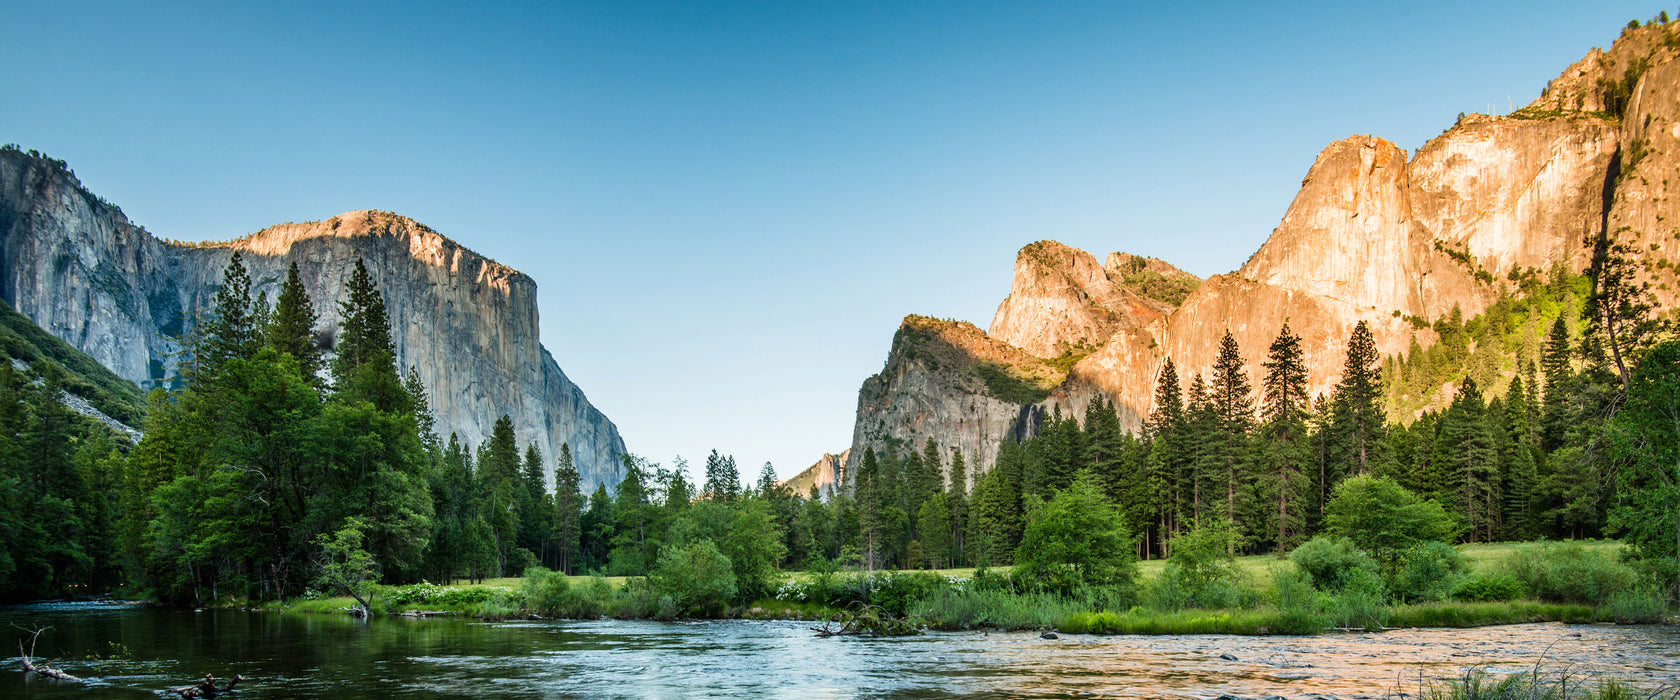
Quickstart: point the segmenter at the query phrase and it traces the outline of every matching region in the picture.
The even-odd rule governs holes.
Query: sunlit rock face
[[[1384,139],[1363,134],[1331,143],[1316,158],[1281,222],[1240,269],[1205,280],[1178,304],[1138,304],[1115,284],[1114,263],[1098,266],[1094,256],[1047,240],[1028,245],[1017,258],[1011,293],[1000,306],[985,340],[1016,347],[1023,356],[1072,362],[1046,397],[1029,405],[999,400],[945,369],[906,364],[896,341],[883,373],[864,382],[854,434],[853,455],[866,446],[898,447],[907,435],[970,447],[985,469],[996,450],[987,441],[1031,435],[1039,415],[1055,410],[1082,416],[1086,405],[1099,395],[1115,403],[1124,425],[1136,431],[1152,409],[1154,385],[1166,358],[1172,358],[1183,381],[1210,370],[1226,331],[1238,341],[1253,385],[1259,385],[1267,349],[1285,323],[1302,338],[1312,394],[1328,394],[1340,378],[1347,340],[1358,322],[1369,322],[1381,354],[1403,354],[1414,338],[1426,348],[1437,339],[1425,324],[1459,309],[1467,318],[1483,312],[1528,271],[1584,270],[1590,262],[1589,239],[1606,232],[1642,259],[1642,273],[1664,307],[1680,302],[1680,210],[1671,191],[1680,187],[1680,60],[1680,22],[1626,30],[1609,51],[1595,49],[1549,84],[1545,95],[1521,111],[1502,117],[1468,114],[1412,155]],[[1605,87],[1612,80],[1625,85],[1625,117],[1602,113],[1614,105]],[[1007,352],[974,339],[957,347],[988,347],[995,356]],[[919,413],[882,406],[939,406]]]
[[[0,153],[0,295],[39,325],[88,353],[118,374],[146,386],[159,385],[172,374],[171,361],[194,318],[211,307],[214,291],[234,251],[239,251],[252,276],[253,292],[276,298],[289,265],[295,261],[320,317],[321,341],[330,347],[339,319],[338,305],[355,260],[361,258],[387,302],[399,366],[414,367],[427,387],[438,430],[446,441],[452,432],[468,446],[483,443],[500,414],[511,416],[520,443],[534,442],[551,460],[567,442],[586,482],[616,484],[622,477],[619,455],[626,450],[614,424],[594,408],[539,341],[535,283],[527,275],[474,253],[412,219],[382,212],[354,211],[320,222],[278,225],[233,241],[209,244],[179,244],[159,239],[129,222],[119,209],[86,192],[70,174],[45,161],[10,151]]]
[[[798,474],[778,483],[789,492],[802,497],[809,497],[814,493],[820,498],[826,498],[832,495],[835,486],[841,478],[841,472],[849,456],[849,449],[837,454],[825,453],[813,464]]]

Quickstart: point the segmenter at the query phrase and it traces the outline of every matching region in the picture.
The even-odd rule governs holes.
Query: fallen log
[[[232,691],[240,681],[251,680],[238,674],[225,685],[217,687],[213,674],[207,674],[202,682],[192,685],[170,688],[167,692],[177,695],[182,698],[212,698],[220,694]]]
[[[27,629],[14,624],[13,627],[31,633],[29,651],[25,653],[21,638],[18,642],[18,648],[26,674],[31,672],[54,679],[69,681],[80,681],[81,679],[58,669],[51,668],[46,662],[42,662],[40,666],[36,666],[31,658],[35,647],[35,643],[40,633],[52,627],[44,627],[32,629]]]
[[[51,668],[44,662],[39,666],[35,665],[28,654],[25,654],[20,640],[19,649],[25,671],[60,680],[71,681],[80,681],[81,679],[58,669]]]

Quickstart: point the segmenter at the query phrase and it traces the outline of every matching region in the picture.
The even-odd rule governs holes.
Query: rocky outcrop
[[[295,261],[320,316],[323,345],[330,348],[347,279],[355,258],[361,258],[387,301],[399,365],[416,369],[428,388],[439,431],[475,445],[486,439],[495,420],[504,413],[512,417],[520,442],[534,442],[552,459],[562,442],[568,443],[586,482],[616,484],[622,476],[618,458],[625,448],[615,426],[588,402],[539,341],[535,283],[526,275],[475,253],[411,219],[383,212],[354,211],[319,222],[279,225],[236,240],[206,244],[177,244],[159,239],[129,222],[119,209],[88,193],[61,164],[9,150],[0,152],[0,296],[45,329],[87,353],[119,375],[146,386],[166,382],[181,337],[207,308],[231,255],[239,250],[252,274],[253,290],[275,298],[288,266]]]
[[[814,464],[791,478],[778,482],[779,486],[798,496],[807,497],[815,493],[819,498],[826,498],[833,494],[834,485],[840,481],[842,471],[851,451],[847,449],[838,454],[824,453]]]
[[[1092,254],[1051,241],[1040,241],[1024,247],[1017,256],[1010,295],[1001,301],[987,334],[1044,359],[1088,352],[1120,329],[1146,326],[1170,313],[1175,305],[1140,294],[1125,284],[1125,273],[1133,269],[1146,270],[1151,260],[1119,253],[1110,256],[1107,265],[1099,264]],[[1168,270],[1179,275],[1188,275],[1157,261],[1156,275]]]
[[[856,423],[850,454],[855,461],[870,447],[893,449],[901,454],[909,448],[922,449],[928,439],[935,440],[947,465],[953,450],[962,450],[967,463],[992,464],[1002,439],[1028,437],[1036,427],[1034,405],[1044,400],[1066,376],[1053,366],[1017,348],[991,338],[972,324],[911,315],[904,320],[896,335],[883,372],[866,379],[859,394]]]
[[[1522,275],[1558,266],[1577,273],[1589,265],[1587,240],[1606,231],[1641,256],[1654,292],[1668,306],[1680,296],[1680,208],[1671,202],[1670,188],[1680,184],[1680,87],[1680,26],[1652,25],[1625,31],[1609,52],[1596,49],[1550,84],[1542,99],[1508,116],[1465,115],[1412,156],[1382,138],[1364,135],[1333,142],[1319,154],[1278,227],[1239,270],[1205,280],[1181,299],[1154,297],[1161,304],[1139,306],[1116,281],[1117,255],[1099,268],[1093,256],[1048,241],[1030,244],[1018,255],[1011,295],[999,306],[989,337],[1056,364],[1074,360],[1061,384],[1039,402],[976,406],[967,421],[950,411],[965,409],[973,390],[935,371],[896,364],[897,341],[886,372],[864,383],[852,450],[909,435],[912,420],[922,420],[920,435],[944,443],[983,443],[977,425],[1001,425],[1012,407],[1026,412],[1057,409],[1077,415],[1099,393],[1115,402],[1124,424],[1136,431],[1152,408],[1154,382],[1166,358],[1172,357],[1183,378],[1211,369],[1221,337],[1229,330],[1242,349],[1251,380],[1258,384],[1266,351],[1285,322],[1302,340],[1313,394],[1328,393],[1339,380],[1348,337],[1358,322],[1370,322],[1381,354],[1402,354],[1414,337],[1426,348],[1436,339],[1426,324],[1458,309],[1468,317],[1485,310]],[[888,416],[874,407],[906,402],[939,407],[948,414],[935,423],[908,413]],[[1032,421],[1017,421],[1014,431],[991,428],[987,436],[1029,433]],[[984,469],[995,449],[976,444]],[[896,384],[881,383],[888,376],[905,377]]]

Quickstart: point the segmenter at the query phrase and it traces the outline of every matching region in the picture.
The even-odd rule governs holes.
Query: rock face
[[[320,222],[276,226],[236,240],[209,244],[178,244],[161,240],[129,222],[119,209],[88,193],[61,164],[9,150],[0,152],[0,295],[43,328],[84,351],[121,376],[146,386],[160,385],[171,373],[171,358],[194,315],[206,310],[232,253],[239,251],[251,273],[253,292],[276,298],[288,266],[295,261],[320,317],[321,339],[329,349],[339,320],[338,307],[354,260],[362,258],[389,308],[399,366],[415,368],[426,385],[439,430],[446,440],[451,431],[469,445],[483,443],[500,414],[512,416],[520,443],[535,442],[552,461],[563,441],[569,444],[585,482],[616,484],[622,477],[618,456],[626,450],[614,424],[592,406],[539,342],[535,282],[522,273],[480,256],[411,219],[383,212],[354,211]]]
[[[818,461],[798,474],[778,484],[799,496],[808,497],[814,488],[819,497],[826,498],[832,494],[834,485],[840,481],[841,471],[849,457],[850,449],[837,454],[824,453]]]
[[[1640,254],[1659,301],[1671,307],[1680,296],[1680,206],[1671,203],[1671,187],[1680,187],[1680,60],[1680,23],[1625,30],[1610,51],[1594,50],[1551,83],[1536,102],[1508,116],[1467,115],[1412,156],[1382,138],[1360,135],[1332,143],[1319,154],[1278,227],[1240,270],[1210,278],[1182,297],[1143,297],[1115,271],[1138,267],[1117,254],[1099,267],[1094,256],[1047,241],[1028,245],[1017,258],[1011,293],[998,308],[987,338],[951,344],[1007,356],[1006,345],[1059,367],[1074,362],[1050,393],[1033,401],[1003,400],[940,368],[918,364],[901,350],[902,328],[883,372],[863,383],[852,454],[868,446],[899,447],[909,436],[965,446],[985,470],[997,449],[987,441],[1031,434],[1036,421],[1022,417],[1057,409],[1077,415],[1099,393],[1115,403],[1125,425],[1136,431],[1151,410],[1155,380],[1169,356],[1184,380],[1210,370],[1225,332],[1239,341],[1251,380],[1258,386],[1266,350],[1286,322],[1302,340],[1312,394],[1328,393],[1340,378],[1347,339],[1361,320],[1370,323],[1381,354],[1403,354],[1414,337],[1427,348],[1436,338],[1425,324],[1459,309],[1467,318],[1481,312],[1514,286],[1512,274],[1560,267],[1578,273],[1590,263],[1586,240],[1605,231]]]

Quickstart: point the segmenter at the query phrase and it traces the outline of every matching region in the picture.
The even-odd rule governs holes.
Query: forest
[[[539,589],[547,574],[636,577],[665,615],[721,613],[731,606],[778,598],[812,599],[812,580],[833,588],[835,573],[978,567],[970,590],[926,584],[887,607],[892,611],[985,589],[1086,600],[1086,610],[1119,610],[1150,599],[1161,609],[1242,607],[1245,594],[1230,562],[1244,553],[1286,556],[1309,591],[1365,590],[1388,600],[1503,599],[1507,579],[1468,576],[1453,544],[1617,537],[1631,554],[1592,602],[1635,589],[1664,606],[1680,589],[1680,351],[1622,250],[1605,243],[1586,276],[1512,272],[1513,291],[1473,320],[1455,313],[1417,328],[1435,336],[1428,349],[1384,359],[1364,322],[1349,337],[1344,368],[1331,396],[1310,396],[1299,337],[1280,327],[1259,377],[1249,377],[1236,342],[1227,333],[1213,368],[1184,374],[1168,359],[1142,432],[1126,432],[1114,407],[1098,397],[1079,418],[1056,411],[1024,442],[1005,441],[995,463],[982,469],[934,443],[872,447],[847,465],[846,490],[789,494],[766,463],[755,482],[744,483],[735,458],[714,450],[699,467],[622,455],[624,480],[585,493],[567,445],[551,456],[520,442],[507,415],[480,446],[437,435],[418,374],[397,367],[384,299],[358,260],[329,359],[317,340],[322,329],[294,267],[274,301],[257,294],[237,253],[227,267],[213,307],[183,342],[178,389],[156,389],[144,400],[144,438],[134,445],[58,401],[67,373],[52,357],[0,364],[0,595],[15,600],[109,593],[189,606],[360,594],[367,586],[475,582],[525,574]],[[1147,586],[1138,577],[1139,560],[1167,559],[1167,569]],[[1538,600],[1544,584],[1535,575],[1517,582]],[[897,578],[850,597],[871,602]],[[1453,388],[1443,407],[1428,406],[1441,385]]]

